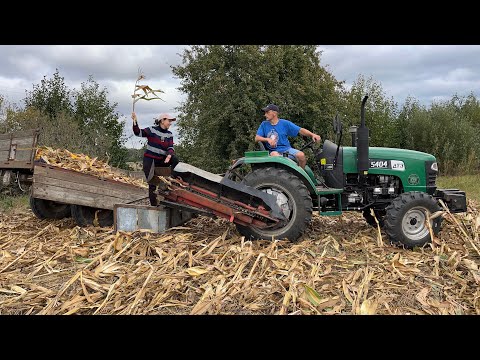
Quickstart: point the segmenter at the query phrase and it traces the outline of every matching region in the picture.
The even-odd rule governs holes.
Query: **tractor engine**
[[[364,183],[360,183],[358,174],[346,174],[344,190],[345,190],[345,194],[342,200],[349,206],[358,206],[368,204],[374,202],[381,203],[390,201],[395,197],[402,192],[401,187],[401,183],[398,177],[390,175],[383,175],[369,174],[366,178]]]

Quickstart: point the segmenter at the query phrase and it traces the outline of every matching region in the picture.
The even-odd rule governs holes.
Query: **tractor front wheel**
[[[386,209],[384,229],[390,240],[394,243],[402,243],[406,248],[421,247],[431,241],[430,231],[427,222],[427,213],[429,218],[431,215],[440,210],[438,203],[431,195],[422,192],[415,191],[402,194],[393,200],[391,204]],[[441,228],[442,217],[440,216],[430,220],[430,225],[434,235],[438,235]]]
[[[268,240],[277,239],[287,239],[291,241],[297,241],[304,231],[311,220],[312,214],[312,200],[309,191],[301,180],[293,174],[283,169],[269,167],[257,169],[246,176],[243,181],[246,185],[273,195],[277,198],[277,204],[282,209],[283,213],[288,220],[282,228],[278,228],[271,230],[261,229],[249,226],[236,225],[238,231],[248,239],[264,239]]]

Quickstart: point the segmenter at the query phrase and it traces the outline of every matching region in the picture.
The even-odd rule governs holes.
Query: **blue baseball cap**
[[[266,111],[272,110],[278,112],[279,112],[279,107],[277,105],[273,104],[270,104],[268,105],[264,108],[262,108],[263,113],[264,112],[268,112]]]

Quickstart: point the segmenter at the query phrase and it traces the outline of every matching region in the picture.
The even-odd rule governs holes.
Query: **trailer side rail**
[[[124,204],[132,203],[147,198],[149,189],[113,180],[90,174],[81,173],[73,170],[69,170],[53,166],[45,165],[34,165],[34,171],[32,193],[32,197],[62,203],[80,205],[96,208],[113,210],[115,204],[123,203]]]

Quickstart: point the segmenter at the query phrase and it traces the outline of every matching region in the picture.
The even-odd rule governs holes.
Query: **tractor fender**
[[[250,164],[253,170],[264,167],[273,167],[280,168],[284,169],[298,177],[305,185],[311,194],[316,195],[317,194],[315,185],[308,174],[300,167],[294,162],[290,159],[279,156],[270,156],[266,157],[244,157],[237,159],[233,166],[232,164],[226,173],[226,177],[228,173],[240,167],[245,164]]]

